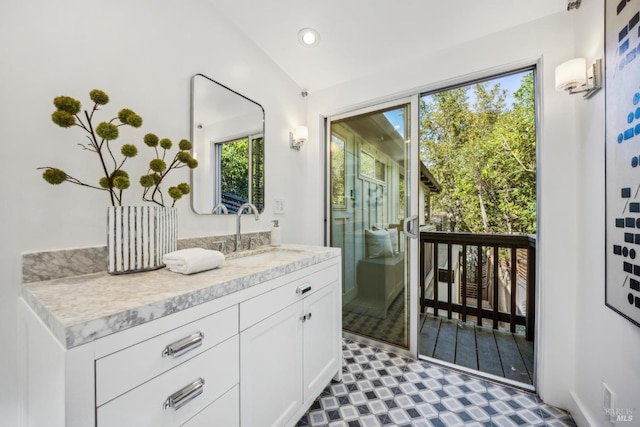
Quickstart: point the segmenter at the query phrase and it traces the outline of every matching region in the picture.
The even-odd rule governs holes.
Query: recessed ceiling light
[[[319,42],[320,38],[319,33],[315,29],[309,28],[304,28],[298,32],[298,40],[303,46],[310,47],[316,46]]]

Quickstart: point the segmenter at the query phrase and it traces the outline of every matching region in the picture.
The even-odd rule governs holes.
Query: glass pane
[[[405,168],[408,163],[405,157],[405,147],[409,126],[408,120],[409,104],[330,122],[331,146],[330,152],[331,224],[331,245],[343,249],[343,327],[346,331],[408,349],[408,259],[406,239],[401,230],[405,214]]]
[[[221,200],[230,213],[235,213],[242,204],[251,201],[262,212],[264,205],[264,138],[260,135],[245,137],[222,143],[217,143],[215,149],[219,151],[220,169],[226,172],[220,176],[221,188]]]
[[[346,178],[345,157],[346,159],[345,150],[346,144],[344,140],[335,135],[332,135],[331,146],[331,162],[332,166],[331,171],[331,194],[332,206],[346,208],[345,185]]]
[[[230,212],[236,212],[238,207],[249,200],[249,182],[248,178],[249,164],[249,138],[242,138],[236,140],[221,144],[221,170],[225,171],[221,180],[221,187],[222,201]]]

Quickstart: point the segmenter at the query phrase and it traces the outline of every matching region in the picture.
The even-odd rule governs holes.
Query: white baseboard
[[[568,408],[570,412],[572,417],[576,423],[578,427],[603,427],[595,421],[577,394],[573,390],[570,393],[571,398],[570,401],[570,408]]]

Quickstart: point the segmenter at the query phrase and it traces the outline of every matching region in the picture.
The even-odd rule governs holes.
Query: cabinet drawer
[[[237,335],[224,342],[194,357],[190,360],[149,381],[121,396],[97,408],[97,427],[123,427],[127,426],[138,427],[172,427],[182,425],[208,406],[239,382],[239,339]],[[174,396],[177,404],[179,399],[174,394],[201,378],[203,382],[201,393],[191,400],[187,398],[183,399],[184,405],[178,409],[171,407],[165,408],[169,397]]]
[[[243,302],[240,305],[240,330],[244,330],[271,315],[315,292],[338,279],[338,265],[333,265],[325,269],[311,274]]]
[[[238,333],[238,309],[236,305],[227,309],[182,326],[125,349],[96,360],[96,405],[100,406],[144,382],[202,353],[208,349]]]
[[[239,386],[240,385],[236,385],[230,390],[217,400],[211,404],[182,426],[183,427],[210,427],[214,426],[225,427],[240,427]]]

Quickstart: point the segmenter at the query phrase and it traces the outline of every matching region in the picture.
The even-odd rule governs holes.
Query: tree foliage
[[[230,194],[245,201],[250,201],[261,211],[264,205],[264,137],[256,136],[245,137],[222,144],[221,159],[221,170],[225,172],[221,175],[221,192]],[[251,150],[248,149],[251,143]]]
[[[231,193],[248,201],[249,184],[248,179],[249,161],[248,148],[249,138],[242,138],[223,145],[221,156],[221,170],[223,170],[221,188],[223,192]]]
[[[442,193],[433,196],[432,203],[433,214],[447,217],[451,230],[492,233],[518,233],[531,234],[536,232],[536,184],[535,121],[533,72],[524,75],[519,89],[513,94],[514,102],[507,106],[507,93],[495,82],[484,82],[435,93],[421,98],[420,113],[421,126],[420,139],[421,160],[426,164],[442,186]]]

